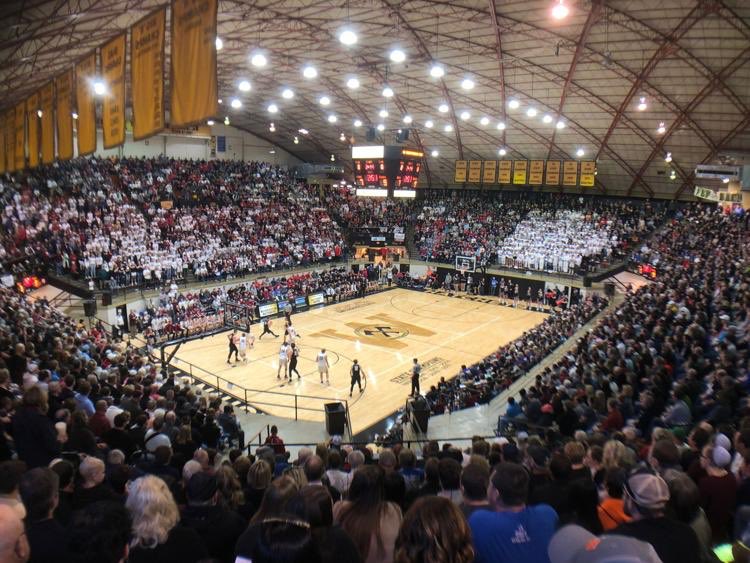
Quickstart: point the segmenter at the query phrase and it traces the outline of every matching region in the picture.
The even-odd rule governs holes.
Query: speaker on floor
[[[326,430],[329,435],[337,435],[341,436],[344,434],[344,430],[346,423],[346,411],[342,402],[333,402],[331,403],[326,403],[324,407],[325,409],[325,418]]]
[[[366,132],[366,137],[365,137],[368,142],[371,142],[375,140],[376,136],[376,129],[373,127],[369,127]]]
[[[591,277],[587,276],[584,276],[583,279],[583,287],[586,288],[591,288],[592,284],[592,280]]]
[[[83,300],[84,313],[86,317],[92,317],[96,315],[97,309],[97,305],[95,300]]]

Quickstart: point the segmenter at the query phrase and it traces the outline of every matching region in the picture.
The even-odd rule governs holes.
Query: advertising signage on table
[[[278,304],[275,302],[270,302],[268,303],[263,303],[258,306],[260,316],[265,317],[273,315],[278,313]]]
[[[307,301],[305,297],[301,296],[297,296],[294,300],[294,307],[295,309],[299,309],[306,308],[307,306]]]
[[[324,293],[320,293],[310,294],[308,297],[308,304],[311,306],[319,305],[324,303]]]

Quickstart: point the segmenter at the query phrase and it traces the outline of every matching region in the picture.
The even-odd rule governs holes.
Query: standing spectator
[[[73,497],[73,509],[80,509],[88,505],[98,501],[108,501],[119,500],[118,496],[114,492],[105,481],[105,466],[104,462],[97,458],[89,456],[82,461],[79,467],[79,471],[82,481],[79,487],[77,488]]]
[[[108,406],[106,400],[98,400],[95,405],[95,413],[89,419],[89,426],[91,430],[97,438],[101,438],[111,427],[109,420],[106,414]]]
[[[130,546],[129,563],[155,563],[171,561],[178,561],[182,563],[196,563],[208,556],[205,545],[194,530],[178,525],[180,518],[178,508],[164,480],[154,476],[144,476],[132,482],[128,490],[126,505],[132,519],[132,532]]]
[[[30,559],[31,563],[55,563],[68,560],[67,548],[68,542],[67,530],[53,516],[59,500],[59,476],[49,468],[35,468],[23,475],[20,485],[20,494],[27,511],[26,531],[32,554]]]
[[[427,497],[417,500],[404,517],[395,545],[394,563],[472,563],[474,559],[474,550],[471,539],[471,532],[460,510],[448,500],[438,497]]]
[[[354,541],[365,563],[384,563],[392,561],[395,542],[402,519],[401,510],[394,504],[383,500],[384,492],[383,472],[379,467],[366,465],[356,471],[349,489],[349,500],[339,502],[334,507],[334,518]]]
[[[461,489],[463,500],[459,507],[467,520],[474,511],[482,509],[491,509],[487,496],[490,475],[488,467],[484,464],[476,463],[471,463],[461,472]]]
[[[407,493],[418,490],[421,486],[424,479],[424,471],[416,466],[417,462],[415,454],[409,448],[403,448],[399,453],[398,458],[400,467],[399,471],[404,478],[406,486]]]
[[[283,455],[285,452],[285,448],[283,440],[278,436],[278,429],[276,425],[271,425],[270,435],[266,437],[265,443],[273,448],[275,455]]]
[[[342,461],[340,452],[336,450],[331,450],[328,457],[328,470],[326,471],[326,475],[332,487],[336,488],[341,495],[345,495],[347,493],[349,484],[349,474],[341,470],[342,465]]]
[[[469,519],[476,552],[476,563],[489,563],[499,561],[526,561],[538,563],[548,563],[547,547],[557,525],[558,517],[554,510],[548,505],[526,506],[529,477],[527,471],[519,464],[504,462],[497,466],[491,477],[488,495],[492,510],[479,510],[474,512]]]
[[[630,517],[625,513],[623,497],[624,489],[624,484],[626,477],[624,470],[617,468],[607,470],[605,478],[606,496],[600,503],[598,507],[598,513],[601,524],[604,531],[609,531],[621,524],[630,521]]]
[[[0,560],[4,563],[24,563],[28,561],[30,556],[30,549],[28,540],[24,528],[24,523],[13,510],[5,506],[0,506]]]
[[[700,503],[704,510],[711,526],[713,543],[716,544],[728,541],[736,501],[737,483],[734,475],[727,470],[731,462],[731,456],[727,450],[720,446],[706,446],[703,451],[702,463],[707,475],[699,481]]]
[[[46,416],[48,407],[46,394],[37,386],[31,388],[24,394],[21,408],[17,410],[12,419],[12,432],[19,458],[25,462],[29,468],[47,466],[51,460],[59,454],[60,448],[58,441],[58,435],[51,420]]]
[[[68,543],[69,559],[70,563],[122,563],[128,558],[128,542],[131,531],[131,521],[128,512],[120,503],[110,502],[96,502],[77,512],[70,530]]]
[[[0,463],[0,504],[11,508],[23,520],[26,516],[26,509],[19,493],[19,486],[22,476],[26,470],[26,464],[20,461],[12,460]]]

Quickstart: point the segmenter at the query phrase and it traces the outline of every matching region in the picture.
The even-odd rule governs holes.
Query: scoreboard
[[[424,155],[421,151],[404,148],[400,146],[354,146],[352,150],[355,181],[358,195],[385,197],[389,195],[396,197],[415,197],[419,181],[419,175],[422,169],[422,160]]]

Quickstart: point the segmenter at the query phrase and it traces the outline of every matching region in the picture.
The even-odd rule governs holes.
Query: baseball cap
[[[662,563],[652,546],[648,543],[630,537],[617,535],[604,535],[599,538],[580,526],[574,525],[567,525],[557,531],[552,538],[548,547],[548,553],[551,563]]]
[[[190,501],[201,502],[206,502],[211,499],[218,489],[218,485],[216,477],[205,472],[200,471],[191,476],[186,489],[187,497]]]
[[[670,496],[668,486],[662,477],[656,474],[645,471],[637,471],[629,476],[625,484],[625,491],[635,504],[643,508],[655,510],[663,508],[669,500]]]

